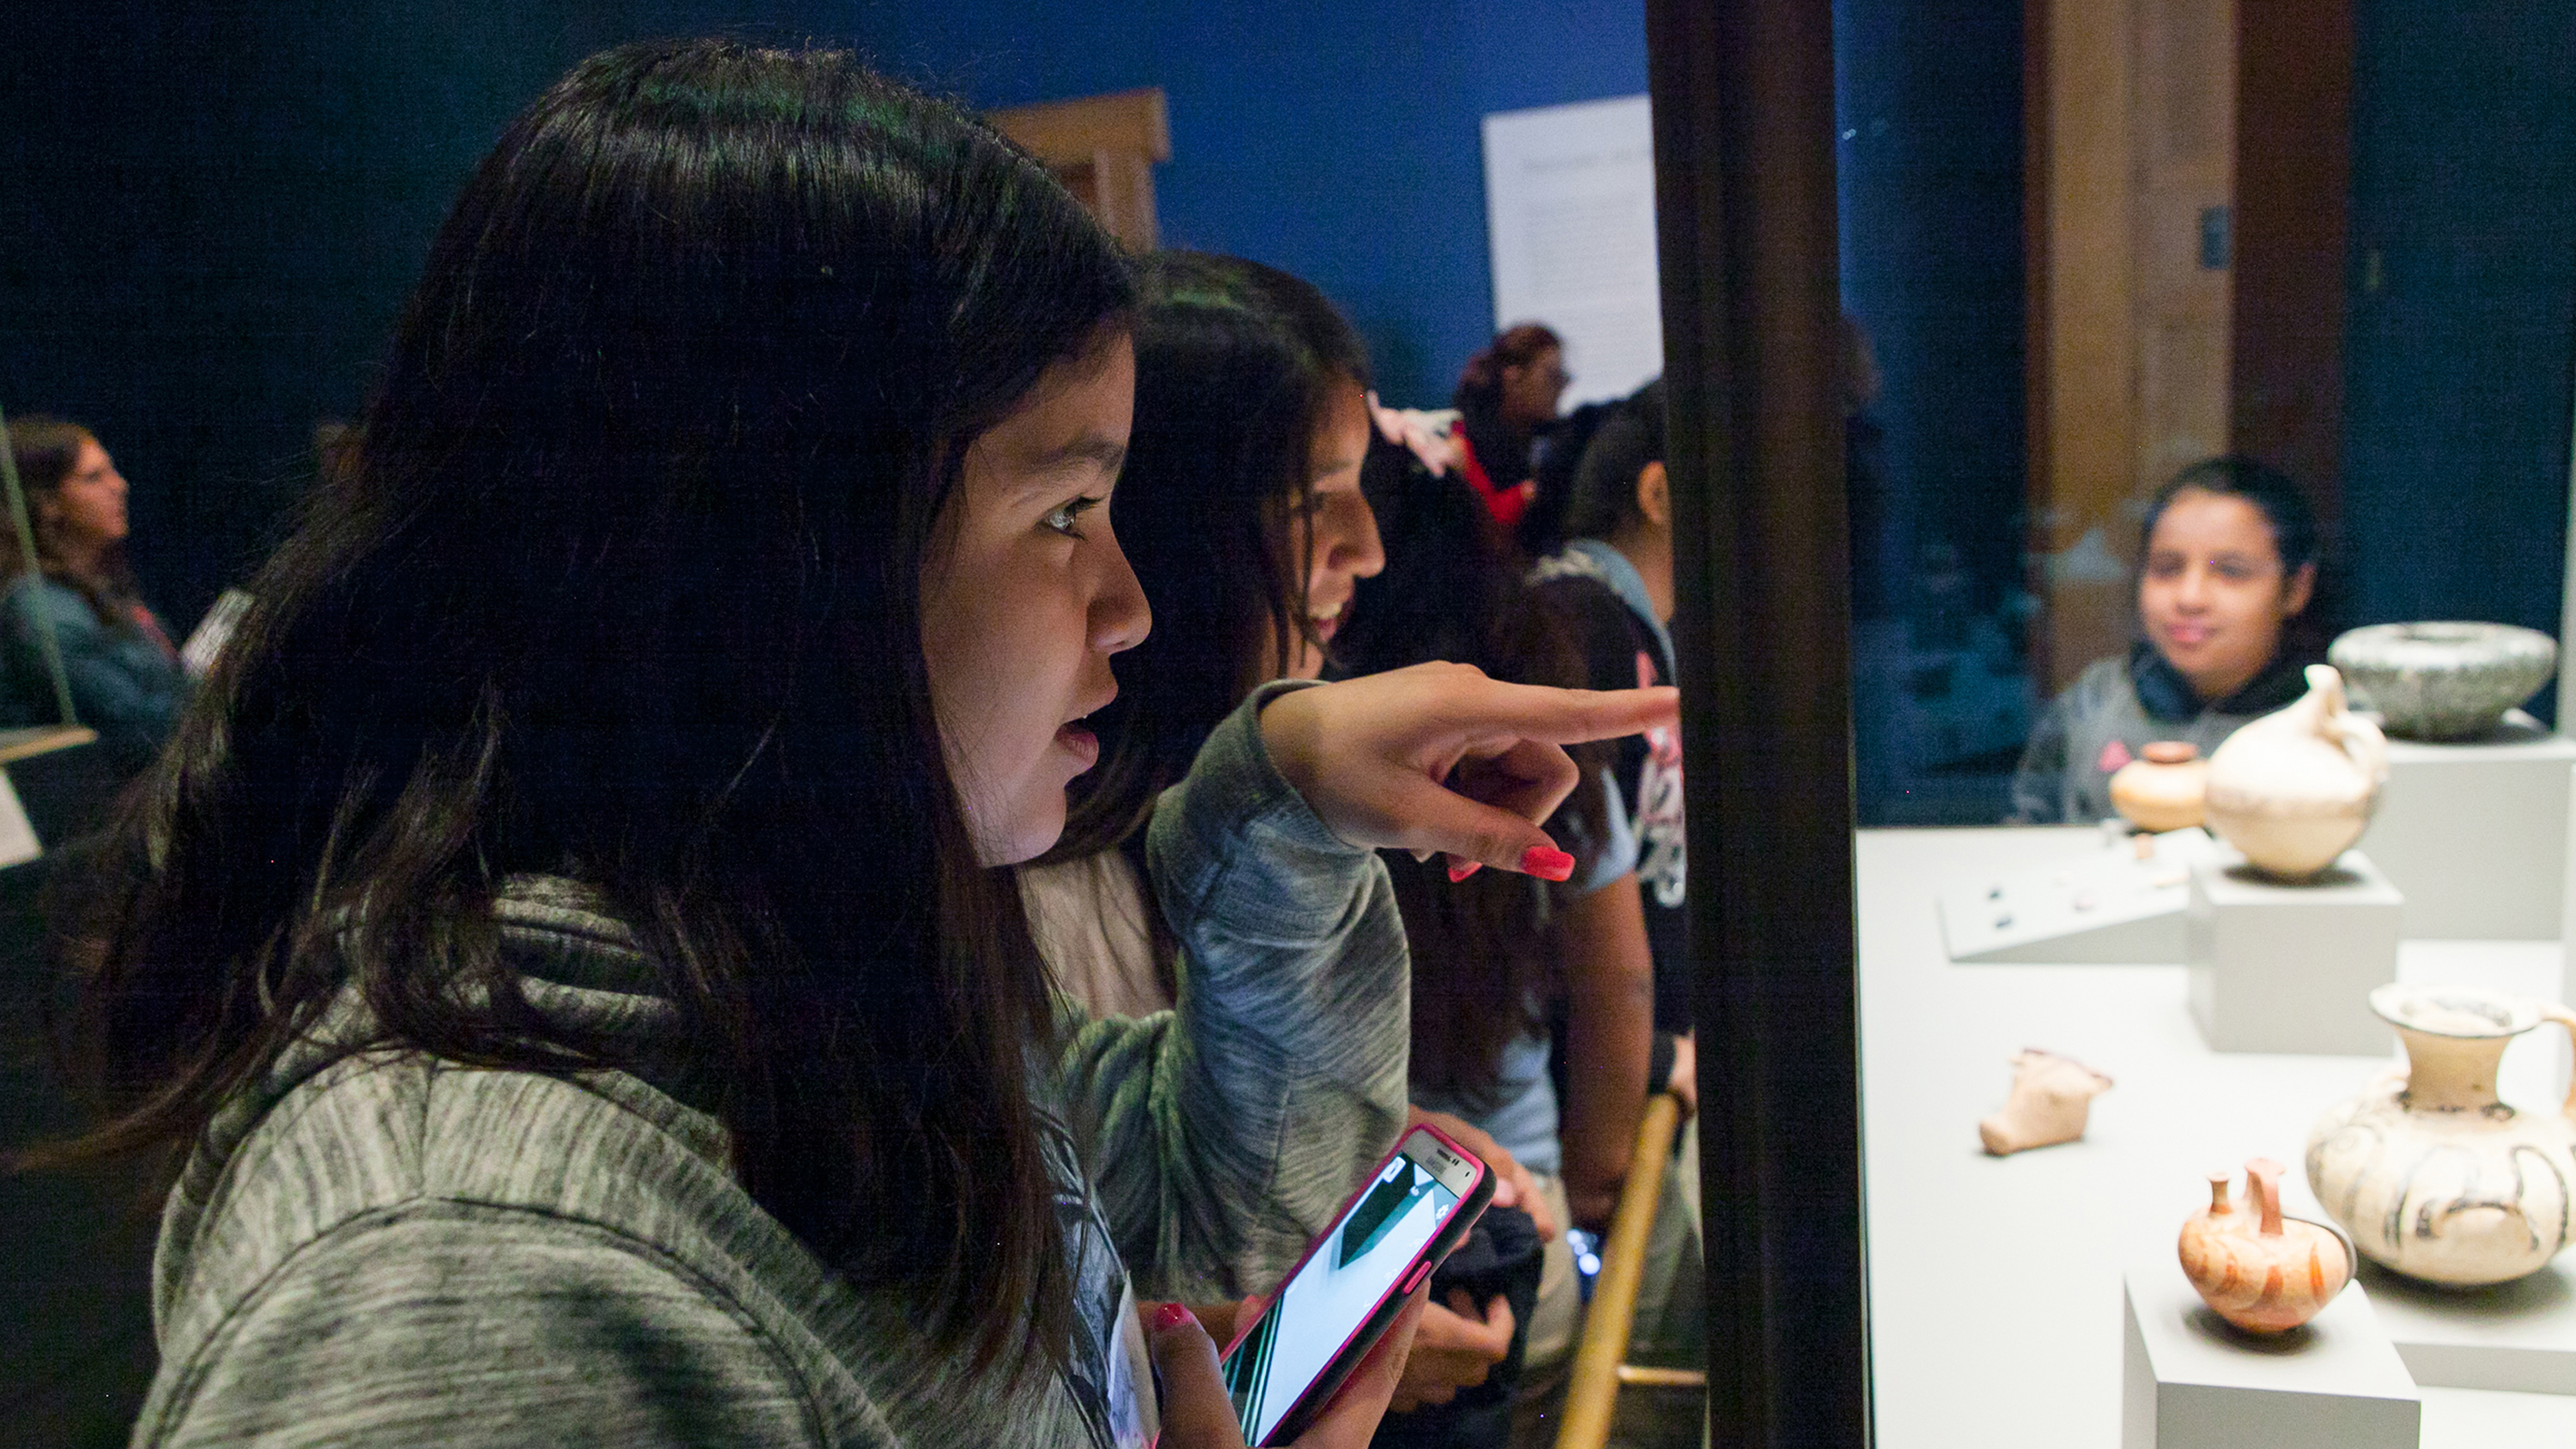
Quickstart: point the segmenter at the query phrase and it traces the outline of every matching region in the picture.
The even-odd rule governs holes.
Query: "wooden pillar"
[[[1676,549],[1677,646],[1689,821],[1688,891],[1701,1083],[1700,1134],[1708,1297],[1710,1425],[1721,1446],[1865,1445],[1870,1433],[1861,1201],[1848,670],[1847,538],[1840,383],[1831,6],[1824,0],[1650,0],[1647,9]]]

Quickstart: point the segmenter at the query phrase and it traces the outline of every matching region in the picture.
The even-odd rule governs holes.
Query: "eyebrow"
[[[1126,445],[1104,435],[1087,434],[1061,446],[1041,452],[1029,461],[1034,470],[1054,472],[1073,465],[1087,463],[1096,465],[1104,472],[1115,474],[1121,469],[1129,450]]]

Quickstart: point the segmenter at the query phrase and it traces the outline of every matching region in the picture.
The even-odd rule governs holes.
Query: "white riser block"
[[[2363,1288],[2355,1282],[2306,1326],[2270,1340],[2241,1333],[2226,1325],[2197,1297],[2170,1250],[2130,1268],[2124,1281],[2126,1315],[2121,1449],[2417,1449],[2422,1407],[2416,1386],[2394,1346],[2379,1328]]]
[[[2367,1008],[2369,990],[2395,980],[2405,898],[2361,851],[2349,851],[2318,881],[2284,884],[2261,877],[2232,854],[2191,866],[2186,924],[2190,1007],[2205,1040],[2215,1051],[2374,1056],[2390,1051],[2392,1031]]]
[[[2550,939],[2561,934],[2570,856],[2571,769],[2576,769],[2576,741],[2549,732],[2516,710],[2486,740],[2441,745],[2393,739],[2389,742],[2389,777],[2362,847],[2406,898],[2404,935],[2419,939]]]

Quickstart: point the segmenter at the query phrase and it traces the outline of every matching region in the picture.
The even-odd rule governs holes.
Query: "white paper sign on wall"
[[[1482,127],[1497,332],[1522,321],[1542,321],[1567,340],[1566,364],[1575,377],[1562,405],[1622,397],[1662,372],[1663,358],[1655,224],[1652,128],[1648,97],[1639,96],[1486,115]]]

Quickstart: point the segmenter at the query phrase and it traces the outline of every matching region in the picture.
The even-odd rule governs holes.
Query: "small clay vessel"
[[[2282,1215],[2279,1194],[2280,1163],[2260,1158],[2247,1162],[2247,1197],[2242,1205],[2230,1203],[2228,1175],[2210,1174],[2211,1206],[2186,1221],[2179,1234],[2178,1251],[2184,1273],[2211,1308],[2235,1327],[2258,1334],[2278,1334],[2305,1324],[2338,1295],[2352,1278],[2357,1259],[2350,1240],[2336,1227]]]
[[[2209,762],[2204,809],[2207,825],[2239,850],[2257,870],[2285,881],[2307,880],[2324,871],[2360,837],[2376,807],[2387,773],[2387,745],[2376,725],[2347,708],[2341,677],[2330,665],[2311,665],[2306,670],[2309,692],[2285,708],[2243,725],[2214,751]]]
[[[2078,1139],[2086,1128],[2091,1098],[2112,1085],[2112,1079],[2066,1057],[2032,1047],[2009,1059],[2015,1071],[2011,1092],[2002,1111],[1979,1122],[1979,1134],[1986,1152],[1997,1156]]]
[[[2201,825],[2209,765],[2199,759],[2196,745],[2182,741],[2159,741],[2144,745],[2139,755],[2114,773],[2108,785],[2111,802],[2120,815],[2141,831],[2159,833]]]

